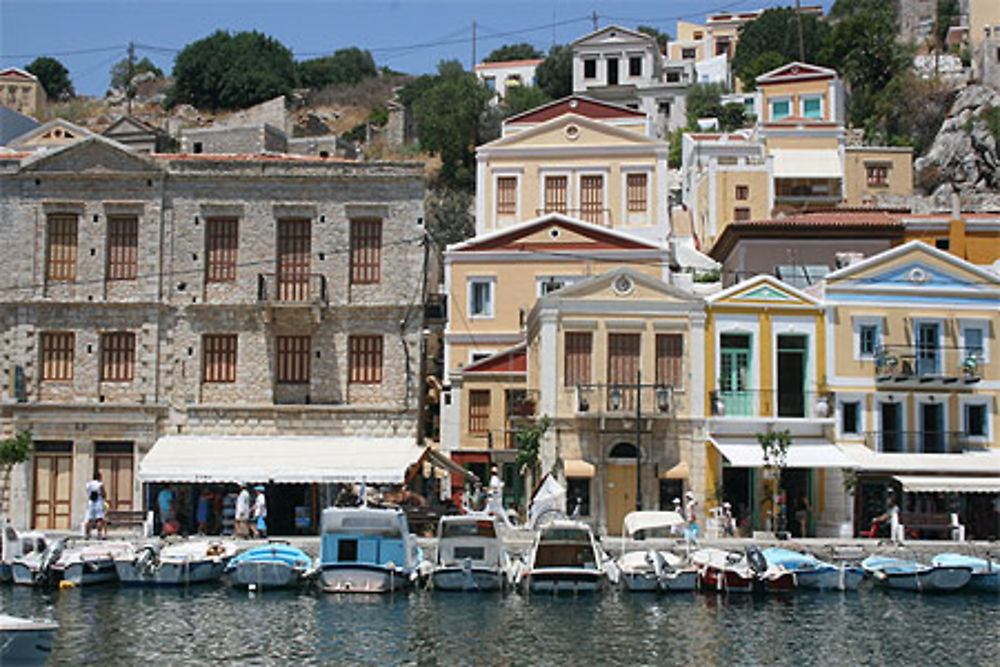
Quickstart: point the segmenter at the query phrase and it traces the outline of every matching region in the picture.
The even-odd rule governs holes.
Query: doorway
[[[756,504],[754,498],[754,478],[753,471],[748,468],[736,468],[727,466],[722,468],[723,501],[731,504],[733,516],[737,524],[737,530],[748,536],[755,525]]]
[[[753,411],[752,394],[749,390],[750,380],[750,336],[746,334],[722,334],[720,338],[720,368],[719,387],[726,416],[752,417]]]
[[[67,530],[72,528],[73,449],[72,442],[36,442],[34,446],[33,463],[33,485],[32,526],[38,530]]]
[[[607,533],[619,536],[625,515],[636,508],[636,466],[637,450],[634,444],[623,442],[615,445],[609,453],[609,463],[605,468],[605,491],[604,495],[606,511]]]
[[[777,413],[779,417],[805,417],[806,402],[804,393],[806,374],[806,366],[807,338],[803,335],[778,335],[777,340]]]
[[[922,452],[927,453],[945,453],[944,412],[942,403],[921,403],[920,408],[920,433]]]
[[[940,331],[940,324],[936,322],[919,322],[916,329],[917,347],[916,353],[917,361],[917,374],[923,376],[940,374],[940,351],[939,347]]]
[[[607,85],[614,86],[619,84],[619,58],[608,58],[606,62],[607,72]]]
[[[883,401],[880,405],[880,446],[879,451],[893,453],[903,452],[902,415],[902,407],[899,402]]]
[[[787,468],[782,471],[780,487],[784,493],[785,499],[785,505],[781,529],[786,530],[794,537],[798,538],[811,536],[814,519],[813,514],[812,489],[812,469],[795,469]]]
[[[101,474],[107,501],[111,510],[132,510],[134,506],[133,498],[134,494],[133,483],[133,454],[134,444],[130,442],[95,442],[95,469]]]

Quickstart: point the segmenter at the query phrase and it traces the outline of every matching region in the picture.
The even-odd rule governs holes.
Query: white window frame
[[[627,61],[626,72],[626,79],[641,80],[644,76],[646,72],[646,61],[645,54],[641,52],[626,52],[625,57]],[[631,58],[638,58],[640,61],[640,74],[636,75],[631,74]]]
[[[517,221],[522,220],[522,171],[520,168],[516,169],[501,169],[493,169],[493,191],[492,213],[495,222],[499,222],[501,218],[505,220],[510,219]],[[501,177],[513,177],[516,179],[515,192],[515,214],[502,214],[497,213],[499,194],[498,182]]]
[[[487,350],[481,349],[468,350],[468,355],[467,360],[469,365],[490,357],[496,354],[498,350],[492,349]]]
[[[915,353],[918,342],[918,330],[921,324],[936,324],[938,327],[938,334],[936,346],[938,353],[938,364],[937,373],[957,372],[957,369],[950,369],[946,368],[946,352],[945,345],[946,327],[947,323],[945,317],[931,317],[922,316],[911,318],[911,339]]]
[[[768,100],[768,121],[778,121],[792,116],[794,112],[792,100],[791,96],[783,96],[779,97],[773,97]],[[781,103],[783,102],[788,104],[788,114],[781,118],[775,118],[774,109],[775,103]]]
[[[836,436],[838,440],[846,440],[863,441],[865,437],[867,421],[865,394],[861,393],[842,393],[838,392],[836,395],[835,420],[836,426]],[[858,430],[855,434],[843,431],[843,423],[842,416],[843,404],[854,403],[858,404],[858,417],[857,422]]]
[[[993,401],[990,396],[979,395],[977,396],[959,396],[959,415],[961,427],[961,437],[963,442],[982,444],[990,444],[993,440],[993,412],[992,407]],[[982,436],[970,436],[965,434],[968,432],[968,417],[966,411],[967,407],[973,405],[979,405],[984,407],[986,412],[985,427],[985,434]]]
[[[470,319],[494,319],[496,310],[496,276],[471,276],[467,278],[467,311]],[[489,313],[477,314],[473,314],[473,301],[474,285],[479,283],[488,284],[490,290],[489,309]]]
[[[809,95],[803,95],[800,99],[800,116],[803,118],[818,120],[823,120],[825,117],[825,104],[824,95],[820,94],[811,94]],[[806,101],[819,100],[820,104],[819,117],[813,118],[806,116]]]
[[[594,81],[598,80],[598,64],[602,58],[596,54],[589,54],[581,56],[581,75],[584,81]],[[587,76],[586,71],[586,65],[588,61],[592,61],[594,64],[594,76]]]
[[[882,316],[853,316],[853,325],[852,353],[854,361],[869,361],[875,359],[875,354],[861,354],[861,328],[867,326],[876,326],[876,342],[875,349],[878,350],[882,345],[885,332],[885,318]]]
[[[979,328],[982,332],[982,355],[981,364],[986,366],[990,361],[989,339],[991,331],[991,320],[983,318],[959,318],[959,345],[963,355],[966,348],[966,330],[973,329]]]

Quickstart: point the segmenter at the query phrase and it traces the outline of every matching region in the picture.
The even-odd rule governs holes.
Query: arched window
[[[637,449],[632,443],[624,442],[620,442],[613,447],[609,453],[609,458],[624,459],[633,459],[637,458]]]

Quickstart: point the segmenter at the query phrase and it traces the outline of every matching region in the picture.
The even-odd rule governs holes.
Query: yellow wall
[[[949,252],[978,265],[986,265],[991,264],[1000,259],[1000,232],[990,231],[968,231],[962,221],[953,221],[948,228],[937,231],[908,228],[904,229],[903,242],[918,240],[933,246],[940,240],[949,239]]]
[[[969,0],[969,32],[972,43],[977,46],[985,39],[984,27],[990,26],[992,36],[997,26],[1000,26],[1000,3],[995,0]]]
[[[510,389],[523,389],[525,385],[524,375],[506,377],[501,375],[471,374],[463,378],[460,423],[461,434],[460,447],[470,449],[505,448],[509,445],[507,432],[508,428],[506,417],[505,390]],[[487,433],[472,433],[469,429],[469,408],[471,404],[470,393],[476,390],[490,390],[489,429]]]
[[[823,97],[823,121],[834,121],[834,110],[831,106],[829,96],[830,81],[826,79],[820,80],[792,81],[787,82],[763,84],[759,88],[762,94],[762,115],[765,122],[773,121],[770,115],[770,100],[777,98],[790,98],[791,102],[790,112],[792,116],[801,117],[801,101],[804,97],[819,94]]]
[[[848,147],[845,151],[845,179],[844,190],[846,205],[851,206],[860,206],[869,198],[879,195],[895,195],[910,196],[913,192],[912,150],[902,151],[889,149],[882,151],[866,149],[862,150],[853,150]],[[866,166],[871,163],[888,164],[889,166],[887,186],[868,186]]]
[[[765,151],[769,156],[774,149],[824,150],[837,150],[839,146],[839,140],[835,137],[820,137],[808,136],[778,137],[770,136],[765,138]]]
[[[746,171],[734,170],[730,171],[719,168],[717,172],[716,186],[717,210],[716,233],[709,243],[714,243],[714,239],[718,237],[729,223],[735,220],[735,208],[750,208],[750,219],[755,220],[767,219],[771,216],[768,204],[768,194],[769,180],[767,172],[762,170]],[[739,201],[736,196],[736,187],[742,185],[749,186],[749,199]]]

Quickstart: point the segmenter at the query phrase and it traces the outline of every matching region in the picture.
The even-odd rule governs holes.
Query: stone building
[[[226,491],[239,481],[267,483],[274,532],[286,533],[314,522],[329,482],[367,474],[372,482],[400,479],[422,451],[417,445],[424,264],[423,173],[419,164],[363,163],[282,155],[136,154],[106,137],[89,136],[46,151],[0,157],[0,246],[7,269],[0,280],[0,325],[4,371],[0,424],[6,434],[30,428],[36,444],[32,460],[14,471],[12,516],[15,523],[49,530],[78,527],[85,511],[84,484],[97,469],[102,472],[112,509],[151,509],[161,483],[173,483],[181,516],[191,516],[199,489]],[[344,446],[363,471],[339,469],[327,460]],[[178,438],[195,447],[196,456],[183,458]],[[378,470],[396,466],[384,480]],[[383,442],[395,453],[381,456]]]
[[[46,93],[38,78],[29,72],[15,67],[11,67],[0,70],[0,105],[29,116],[36,116],[45,109],[46,101]]]

